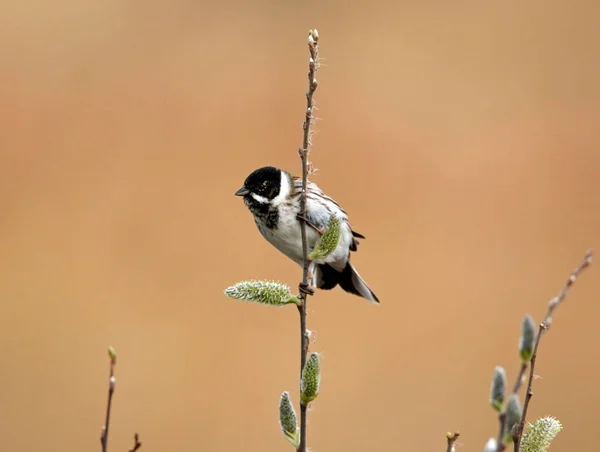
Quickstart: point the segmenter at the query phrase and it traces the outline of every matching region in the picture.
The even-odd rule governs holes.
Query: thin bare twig
[[[513,387],[512,393],[518,393],[523,381],[523,378],[528,367],[528,363],[522,363],[518,374],[517,378]]]
[[[588,250],[586,253],[582,262],[571,274],[558,296],[550,300],[544,320],[540,323],[530,363],[530,367],[527,387],[523,411],[520,423],[516,425],[513,436],[514,446],[514,451],[518,452],[523,432],[530,401],[533,395],[532,388],[532,384],[535,375],[534,373],[538,347],[542,336],[550,327],[552,323],[552,316],[555,310],[564,300],[570,288],[574,283],[581,272],[589,266],[592,262],[592,250]]]
[[[134,438],[134,444],[133,448],[128,451],[131,452],[136,452],[142,445],[143,444],[139,441],[139,437],[138,433],[135,433]]]
[[[108,398],[105,422],[104,426],[102,427],[102,431],[100,439],[102,448],[102,452],[106,452],[107,450],[108,437],[110,421],[112,402],[116,381],[114,374],[114,369],[116,364],[117,356],[116,352],[113,347],[108,347],[108,353],[110,360],[109,385],[108,394]],[[139,440],[139,435],[135,432],[134,439],[134,447],[128,451],[130,452],[135,452],[143,445]]]
[[[504,451],[505,447],[503,440],[505,432],[506,424],[506,414],[504,411],[498,416],[499,422],[499,430],[497,442],[498,448],[498,452]],[[518,393],[522,384],[524,376],[528,367],[528,363],[522,363],[517,377],[513,386],[512,393]]]
[[[312,293],[309,284],[309,271],[310,263],[308,257],[308,248],[306,228],[306,196],[309,168],[308,155],[311,142],[311,126],[314,121],[313,112],[314,106],[313,95],[318,86],[315,74],[318,68],[318,32],[314,30],[309,30],[308,46],[310,54],[308,77],[308,90],[306,94],[307,104],[303,126],[303,145],[298,151],[302,165],[302,192],[300,200],[300,219],[303,254],[303,276],[300,285],[300,297],[301,303],[298,307],[300,315],[301,353],[300,378],[305,365],[309,346],[309,338],[306,326],[307,308],[307,295]],[[307,451],[306,434],[307,424],[306,420],[307,410],[307,405],[301,402],[300,437],[300,442],[297,452],[303,452]]]
[[[108,397],[107,407],[105,421],[104,425],[102,429],[101,438],[102,452],[107,452],[107,447],[109,428],[113,393],[114,395],[115,385],[114,368],[116,364],[116,356],[113,349],[109,348],[110,366],[109,380]]]
[[[460,435],[460,433],[459,432],[451,433],[450,432],[446,434],[447,442],[447,447],[446,452],[453,452],[455,443],[458,439]]]

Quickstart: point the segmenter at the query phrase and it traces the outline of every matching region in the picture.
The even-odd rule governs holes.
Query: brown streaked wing
[[[324,192],[314,183],[309,181],[307,185],[307,197],[314,199],[321,198],[330,202],[339,208],[342,213],[346,216],[345,221],[350,227],[350,223],[346,212],[334,199],[324,194]],[[350,247],[350,251],[357,251],[359,242],[357,238],[365,239],[365,236],[351,229],[353,239]],[[302,184],[302,178],[298,177],[293,177],[294,187],[294,196],[298,196],[301,194]]]

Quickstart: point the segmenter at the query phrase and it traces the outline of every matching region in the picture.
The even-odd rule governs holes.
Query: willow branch
[[[455,448],[454,447],[455,442],[457,441],[460,435],[459,431],[454,433],[447,433],[446,435],[447,441],[447,445],[446,452],[454,452]]]
[[[499,431],[497,441],[498,448],[498,452],[504,451],[505,447],[503,440],[505,432],[506,424],[506,414],[504,410],[498,417],[499,421]],[[522,385],[523,379],[525,374],[528,367],[528,363],[522,363],[518,374],[513,387],[512,393],[518,393]]]
[[[134,444],[133,448],[130,449],[129,452],[136,452],[142,445],[142,444],[139,440],[139,435],[136,433],[135,432],[134,439]]]
[[[114,374],[114,369],[116,365],[117,355],[115,350],[112,346],[108,348],[108,353],[110,360],[109,382],[107,407],[104,426],[103,424],[100,440],[102,448],[102,452],[106,452],[107,450],[108,437],[110,422],[113,395],[115,390],[116,380]],[[134,439],[134,447],[128,451],[130,452],[135,452],[143,445],[139,440],[139,435],[135,432]]]
[[[532,384],[535,376],[534,372],[538,348],[542,336],[550,328],[553,319],[552,317],[555,310],[564,300],[570,288],[574,283],[582,271],[592,264],[592,251],[588,250],[585,255],[583,260],[579,266],[573,270],[566,283],[563,287],[559,295],[550,300],[544,320],[540,324],[529,368],[529,374],[525,400],[522,413],[521,422],[517,424],[513,436],[514,446],[514,450],[518,452],[523,432],[530,401],[533,395],[532,388]]]
[[[298,307],[300,316],[300,325],[301,343],[300,376],[305,365],[309,346],[309,338],[306,326],[307,308],[307,295],[313,293],[309,286],[309,273],[310,263],[308,257],[308,248],[306,226],[306,194],[309,171],[308,155],[311,143],[311,127],[314,122],[313,110],[314,106],[313,96],[318,86],[315,74],[318,68],[318,32],[310,29],[308,39],[308,46],[310,54],[308,77],[308,90],[306,94],[307,104],[303,126],[303,140],[302,147],[298,151],[302,165],[302,191],[300,199],[300,220],[303,255],[303,274],[300,286],[300,297],[301,303]],[[305,452],[307,448],[306,441],[306,434],[307,424],[306,420],[307,408],[306,404],[301,403],[300,430],[300,442],[297,452]]]
[[[111,411],[113,394],[114,394],[115,386],[114,368],[116,364],[116,354],[112,348],[109,348],[110,367],[109,378],[108,396],[107,407],[104,426],[103,425],[100,441],[101,439],[102,452],[107,452],[107,447],[108,437],[110,422]]]

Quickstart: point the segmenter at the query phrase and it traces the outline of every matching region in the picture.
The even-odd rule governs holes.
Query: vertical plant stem
[[[109,381],[108,397],[106,415],[105,419],[105,423],[102,430],[101,438],[102,452],[107,452],[107,446],[109,430],[111,412],[112,400],[114,392],[115,385],[114,372],[114,368],[116,360],[111,357]]]
[[[111,413],[112,401],[116,382],[114,374],[114,369],[116,364],[117,356],[115,349],[111,346],[108,349],[108,353],[110,360],[109,385],[108,392],[108,397],[106,413],[104,426],[103,424],[100,440],[102,448],[102,452],[107,452],[107,447],[109,430]],[[135,452],[143,445],[139,440],[139,435],[135,432],[134,439],[134,447],[128,451],[130,452]]]
[[[300,199],[300,220],[303,255],[303,273],[300,294],[301,305],[298,307],[300,316],[300,328],[301,340],[300,379],[305,365],[309,346],[309,335],[306,327],[307,319],[307,295],[310,291],[309,286],[309,269],[308,248],[306,226],[306,192],[308,180],[309,168],[308,155],[311,142],[311,126],[314,122],[313,111],[314,106],[313,95],[318,85],[315,77],[315,73],[318,67],[318,33],[310,29],[308,43],[310,55],[308,77],[308,90],[306,94],[307,104],[303,126],[303,141],[302,148],[298,150],[302,166],[302,191]],[[307,424],[306,420],[307,408],[306,403],[301,403],[300,430],[300,442],[297,452],[306,452],[307,447],[306,436]]]

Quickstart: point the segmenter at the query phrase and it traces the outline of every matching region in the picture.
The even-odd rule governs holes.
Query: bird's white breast
[[[278,223],[276,228],[270,229],[260,220],[255,221],[262,235],[274,246],[281,252],[300,265],[303,265],[302,239],[300,223],[296,218],[298,208],[290,204],[281,204],[279,207],[279,216]],[[307,241],[310,251],[318,239],[318,233],[307,226]]]
[[[254,219],[263,237],[281,252],[300,265],[303,265],[302,238],[300,222],[296,217],[299,210],[299,203],[297,198],[275,199],[279,214],[277,228],[269,229],[260,219]],[[333,213],[340,218],[342,229],[338,246],[335,251],[322,261],[316,263],[328,263],[340,271],[346,266],[350,244],[352,240],[352,234],[344,213],[338,209],[333,209]],[[320,229],[324,230],[330,219],[332,212],[321,203],[313,199],[307,198],[307,209],[310,221]],[[306,227],[308,249],[310,253],[321,235],[311,227]]]

